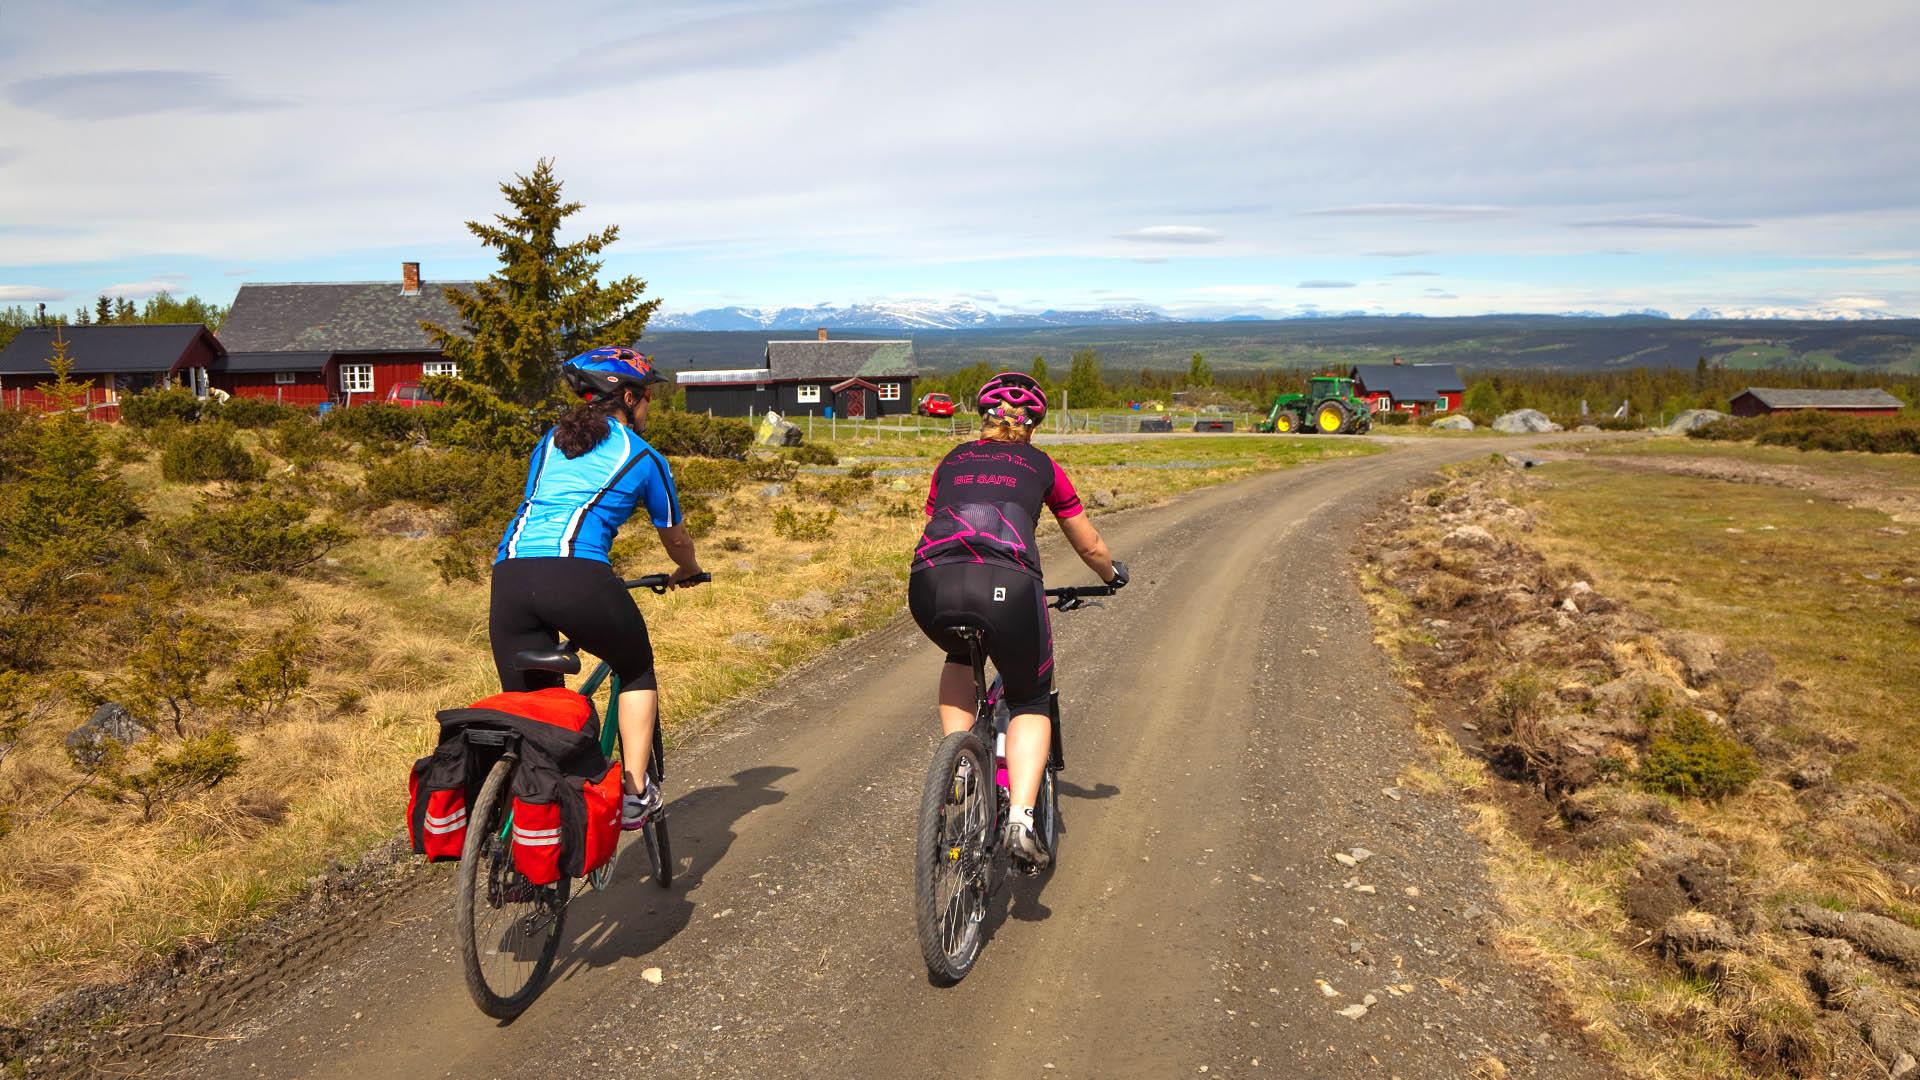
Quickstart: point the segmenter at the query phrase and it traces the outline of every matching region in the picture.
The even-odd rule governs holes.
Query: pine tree
[[[1073,352],[1066,387],[1069,404],[1078,408],[1091,408],[1102,404],[1105,394],[1105,389],[1100,370],[1100,355],[1096,350],[1084,349]]]
[[[511,211],[496,215],[493,223],[467,222],[468,230],[497,253],[501,269],[467,293],[448,288],[445,296],[459,313],[463,327],[454,329],[421,323],[449,359],[456,361],[464,377],[519,405],[533,406],[554,392],[559,361],[596,346],[636,344],[660,300],[640,300],[647,283],[632,275],[601,285],[597,276],[604,262],[599,255],[619,237],[617,225],[566,244],[558,236],[563,221],[583,208],[579,202],[562,202],[562,182],[555,176],[551,159],[541,159],[531,173],[499,185]]]
[[[114,308],[110,299],[104,295],[97,297],[95,308],[95,321],[101,325],[111,324],[114,320]]]
[[[1050,374],[1044,355],[1036,355],[1030,366],[1029,375],[1044,388],[1050,384]]]
[[[133,302],[121,296],[114,301],[114,321],[118,323],[137,323],[141,321],[137,307]]]
[[[1191,387],[1211,387],[1214,382],[1213,373],[1201,353],[1197,352],[1192,355],[1186,383]]]

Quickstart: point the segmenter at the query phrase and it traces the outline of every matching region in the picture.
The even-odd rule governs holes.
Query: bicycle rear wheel
[[[470,817],[458,874],[456,902],[457,932],[468,990],[481,1011],[491,1017],[508,1021],[523,1011],[537,995],[553,963],[560,941],[571,881],[563,875],[554,885],[533,886],[513,868],[509,843],[500,836],[510,808],[509,786],[514,762],[504,758],[494,765],[480,791]]]
[[[951,985],[968,975],[984,942],[984,924],[990,887],[990,834],[996,814],[993,776],[984,744],[972,732],[960,732],[947,736],[938,747],[923,788],[916,848],[916,918],[919,940],[930,975],[936,982]]]
[[[1050,856],[1049,866],[1057,865],[1059,858],[1059,839],[1061,831],[1059,808],[1057,800],[1056,770],[1050,766],[1043,771],[1034,814],[1037,837]]]

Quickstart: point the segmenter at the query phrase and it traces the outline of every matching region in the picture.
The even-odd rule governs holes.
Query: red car
[[[931,417],[951,417],[954,412],[954,405],[950,396],[942,393],[930,393],[923,396],[918,403],[917,411],[924,415]]]
[[[408,408],[429,407],[443,404],[439,399],[435,398],[417,382],[400,382],[391,387],[385,400],[387,404]]]

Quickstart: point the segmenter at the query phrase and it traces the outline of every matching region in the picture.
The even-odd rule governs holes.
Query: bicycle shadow
[[[570,931],[568,945],[547,984],[552,985],[579,972],[650,954],[672,939],[690,923],[696,903],[687,895],[699,887],[707,871],[721,862],[737,836],[734,826],[751,811],[783,801],[787,795],[772,786],[798,770],[782,766],[759,766],[732,774],[733,784],[704,787],[670,799],[666,807],[675,867],[671,887],[664,890],[655,884],[645,843],[637,837],[625,844],[616,858],[610,887],[605,893],[589,893],[575,900],[568,909],[570,927],[580,927],[580,920],[589,920],[584,928]]]
[[[1008,919],[1024,922],[1042,922],[1052,915],[1052,909],[1042,902],[1041,897],[1056,869],[1056,863],[1039,874],[1030,876],[1011,871],[991,904],[984,921],[984,928],[989,940]],[[1105,800],[1120,794],[1121,789],[1109,783],[1102,782],[1089,789],[1055,777],[1056,789],[1061,797],[1082,800]],[[1070,815],[1061,811],[1059,848],[1065,853],[1071,839]]]

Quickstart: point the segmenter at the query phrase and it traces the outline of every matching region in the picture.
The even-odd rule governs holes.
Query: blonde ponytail
[[[981,440],[999,442],[1024,442],[1030,440],[1031,430],[1025,422],[1026,414],[1023,408],[1000,406],[993,411],[999,415],[987,415],[982,417]]]

